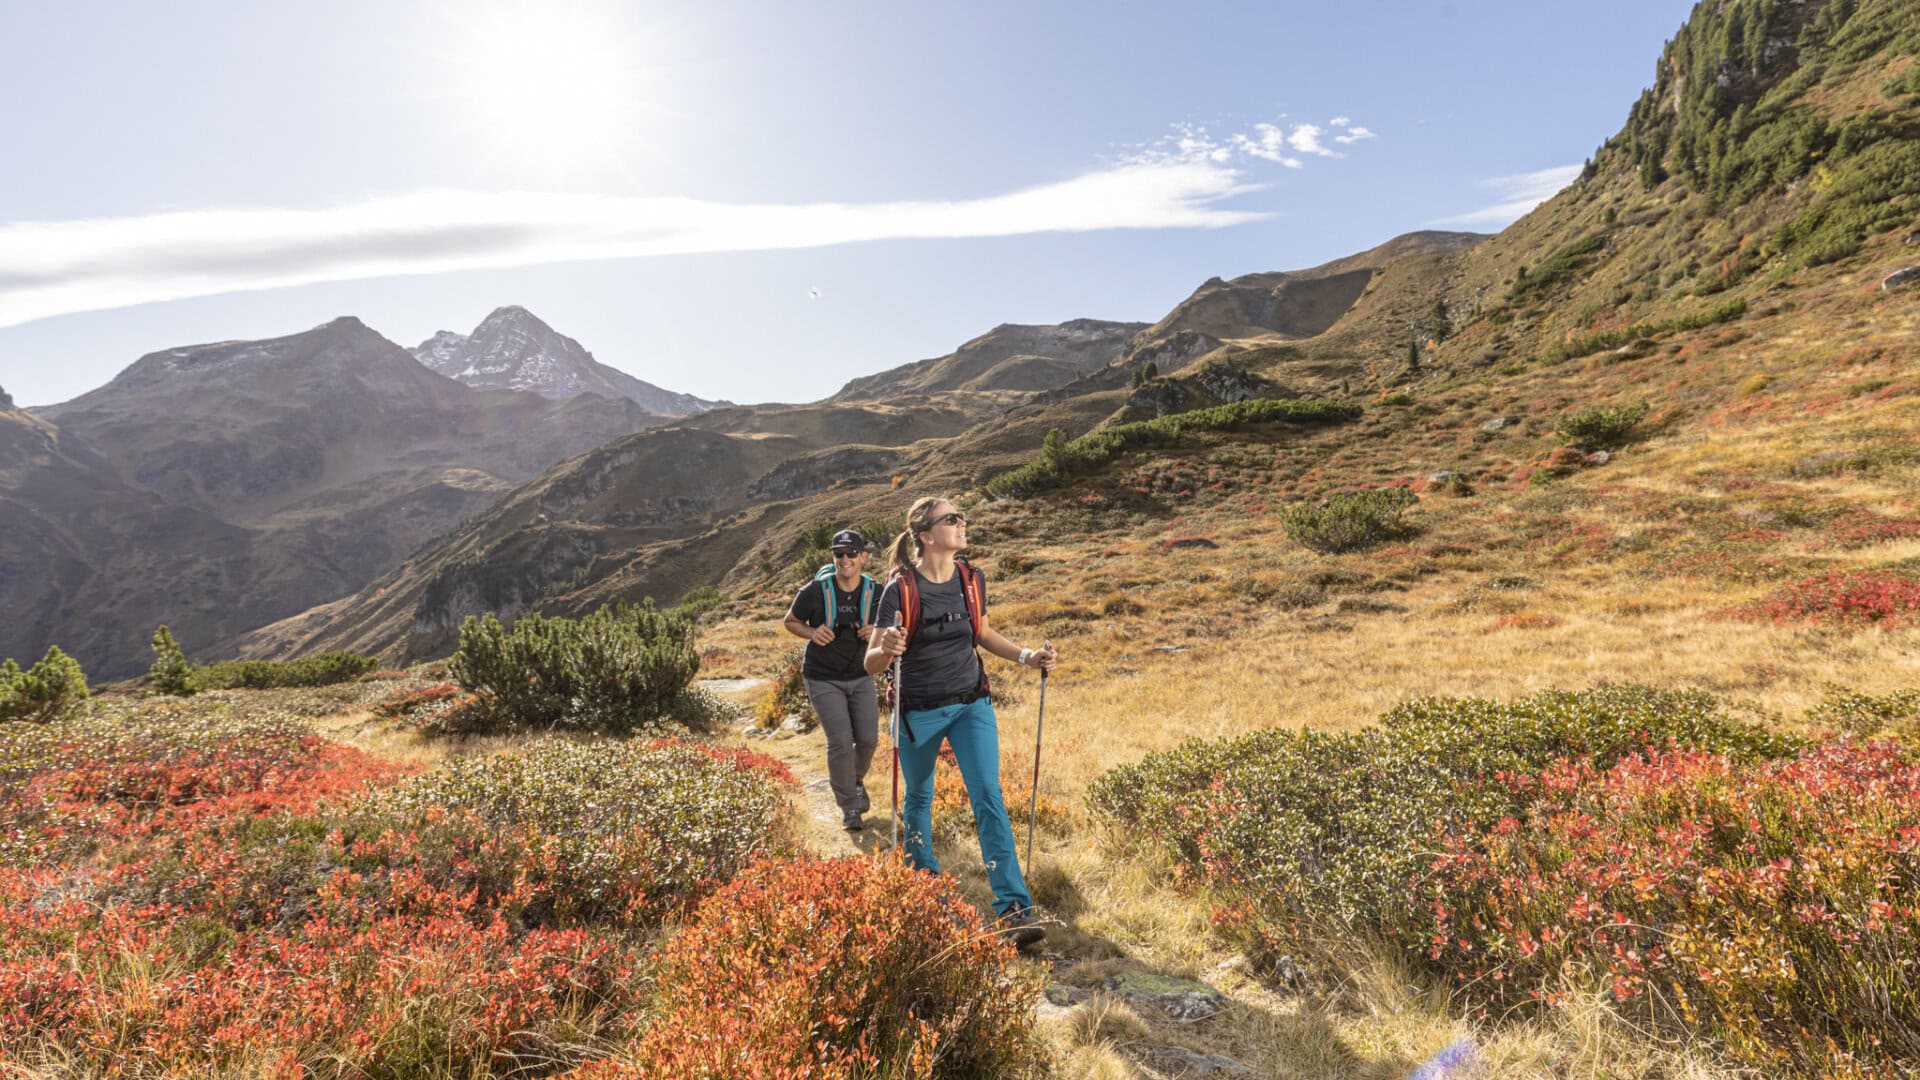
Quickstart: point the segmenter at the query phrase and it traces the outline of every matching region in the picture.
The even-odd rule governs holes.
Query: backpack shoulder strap
[[[983,573],[963,559],[956,559],[956,566],[961,577],[963,599],[971,625],[974,645],[978,646],[985,606]]]
[[[904,615],[907,643],[910,647],[920,621],[921,611],[921,600],[914,573],[911,569],[904,571],[896,570],[890,579],[890,584],[897,584],[899,592],[898,608]]]
[[[870,603],[875,582],[872,578],[863,574],[859,588],[856,616],[856,628],[869,624]]]

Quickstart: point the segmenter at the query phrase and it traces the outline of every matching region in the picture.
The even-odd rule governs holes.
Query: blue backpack
[[[816,572],[813,580],[821,587],[823,599],[823,616],[828,626],[833,626],[832,620],[838,615],[835,600],[835,567],[829,563]],[[864,625],[871,610],[870,598],[878,583],[863,573],[858,591],[856,628]]]

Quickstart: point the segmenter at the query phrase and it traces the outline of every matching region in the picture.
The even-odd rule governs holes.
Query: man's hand
[[[860,626],[857,631],[859,637],[861,641],[870,643],[875,629],[871,624]]]
[[[810,641],[816,646],[827,646],[835,640],[835,635],[830,626],[822,625],[814,630],[810,637]]]

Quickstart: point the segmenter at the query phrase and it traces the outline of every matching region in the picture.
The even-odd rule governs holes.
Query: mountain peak
[[[520,305],[506,305],[493,309],[468,336],[442,330],[410,351],[427,368],[477,389],[529,391],[557,401],[589,393],[612,399],[628,398],[649,411],[665,415],[685,415],[701,412],[720,404],[666,391],[596,361],[588,350]]]

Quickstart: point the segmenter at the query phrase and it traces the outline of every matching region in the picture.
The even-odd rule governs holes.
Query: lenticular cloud
[[[1255,189],[1233,169],[1206,162],[1131,163],[1052,184],[970,200],[875,203],[725,204],[687,198],[427,191],[314,209],[215,208],[126,217],[0,224],[0,327],[59,315],[229,292],[396,275],[414,275],[571,261],[815,247],[874,240],[974,238],[1119,229],[1216,228],[1262,219],[1266,214],[1225,209],[1219,202]]]

